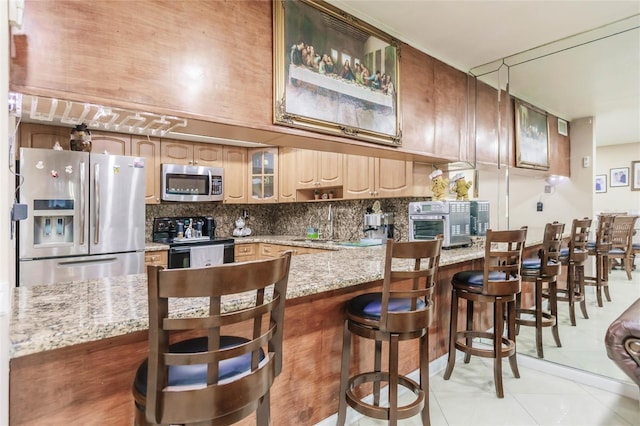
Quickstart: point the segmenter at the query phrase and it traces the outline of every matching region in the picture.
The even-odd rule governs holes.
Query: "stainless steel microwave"
[[[196,166],[172,164],[162,164],[162,188],[161,199],[165,201],[198,202],[219,201],[223,200],[223,182],[224,172],[223,168],[215,167]]]

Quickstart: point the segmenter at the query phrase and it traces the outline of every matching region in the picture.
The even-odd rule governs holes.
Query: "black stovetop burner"
[[[216,224],[214,217],[194,216],[188,216],[184,217],[168,217],[154,218],[152,237],[153,242],[169,244],[186,244],[190,243],[195,244],[216,240],[215,234]]]

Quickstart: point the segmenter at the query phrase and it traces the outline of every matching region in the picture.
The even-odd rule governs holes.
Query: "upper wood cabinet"
[[[247,153],[247,148],[232,146],[223,146],[223,153],[224,181],[224,203],[246,203],[248,198],[247,195],[248,188]]]
[[[279,151],[278,178],[278,202],[292,202],[296,201],[296,178],[295,153],[296,149],[287,147],[280,147]]]
[[[161,195],[161,177],[160,148],[161,144],[159,139],[155,138],[149,138],[142,136],[132,136],[131,143],[132,156],[143,157],[145,161],[145,204],[159,204]]]
[[[57,141],[64,150],[70,150],[70,129],[65,127],[28,123],[21,123],[18,128],[19,134],[20,147],[46,149],[52,149]]]
[[[343,182],[343,154],[311,150],[295,149],[293,157],[295,168],[295,179],[297,189],[319,188],[324,187],[341,186]]]
[[[343,197],[347,199],[386,197],[402,197],[411,195],[413,184],[413,162],[408,161],[384,159],[350,155],[345,155]]]
[[[222,167],[223,163],[223,146],[221,145],[174,140],[168,139],[163,139],[161,145],[161,160],[162,164],[178,164],[213,167]]]
[[[249,185],[248,192],[249,202],[253,203],[278,202],[278,148],[264,148],[247,149],[249,162],[248,167],[248,179]]]
[[[558,131],[558,118],[548,114],[548,129],[550,150],[549,154],[550,162],[550,166],[549,173],[562,176],[570,177],[570,160],[571,156],[570,149],[570,144],[569,131],[567,136],[561,135]],[[568,122],[567,124],[567,129],[570,130]]]
[[[47,149],[52,149],[57,141],[63,150],[70,150],[70,137],[71,129],[66,127],[28,123],[20,124],[19,132],[20,134],[20,147]],[[131,135],[91,130],[91,138],[92,142],[91,151],[93,153],[116,155],[131,155]]]
[[[467,118],[467,75],[439,61],[435,61],[434,69],[435,127],[435,135],[434,154],[438,157],[445,158],[452,161],[462,161],[469,160],[471,152],[468,147]]]
[[[96,131],[92,131],[91,134],[92,145],[91,152],[94,153],[114,155],[131,155],[131,135]]]

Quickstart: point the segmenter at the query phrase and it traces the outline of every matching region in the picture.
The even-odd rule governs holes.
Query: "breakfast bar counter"
[[[10,419],[12,425],[31,424],[90,424],[100,419],[102,424],[129,424],[133,418],[133,402],[130,389],[136,367],[146,357],[148,320],[146,274],[141,274],[89,281],[14,288],[11,326]],[[292,257],[285,313],[284,368],[271,390],[272,423],[280,425],[294,424],[312,425],[336,412],[344,306],[346,301],[358,294],[379,289],[383,274],[384,246],[354,248],[303,241],[290,244],[326,248],[325,252]],[[429,333],[431,341],[429,357],[432,361],[446,353],[447,344],[451,276],[457,271],[478,267],[485,250],[479,244],[473,247],[443,250],[437,288],[434,294],[434,321]],[[400,367],[412,371],[417,364],[417,348],[406,346]],[[186,305],[174,305],[169,308],[177,315],[186,310],[207,311],[204,299],[195,299]],[[285,244],[288,237],[254,237],[237,243],[262,242]],[[231,310],[243,306],[243,299],[229,299],[224,304]],[[369,350],[363,350],[359,363],[373,363]]]

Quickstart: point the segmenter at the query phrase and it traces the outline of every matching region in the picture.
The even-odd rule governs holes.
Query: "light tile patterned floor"
[[[521,379],[514,379],[507,363],[504,364],[504,379],[505,399],[499,399],[495,396],[491,360],[473,357],[470,363],[457,362],[450,381],[443,380],[443,371],[437,372],[430,380],[430,396],[431,424],[435,426],[446,425],[453,426],[492,425],[566,425],[570,426],[613,425],[640,425],[640,406],[638,401],[569,380],[520,365]],[[606,302],[602,308],[597,307],[593,288],[589,288],[587,294],[589,319],[583,319],[578,308],[577,315],[577,325],[573,328],[568,321],[568,308],[565,303],[559,306],[560,333],[563,348],[556,348],[549,328],[543,331],[545,360],[574,366],[592,373],[630,381],[607,357],[603,344],[604,330],[628,306],[640,296],[640,270],[633,271],[633,281],[628,281],[623,271],[612,271],[610,282],[612,302]],[[519,352],[535,356],[533,328],[522,327],[518,342]],[[348,424],[355,426],[385,425],[387,421],[378,421],[357,416],[353,410],[349,409]],[[421,425],[419,417],[399,422],[403,425]],[[324,425],[335,424],[335,416],[319,424]],[[411,395],[406,394],[404,398],[411,399]]]

